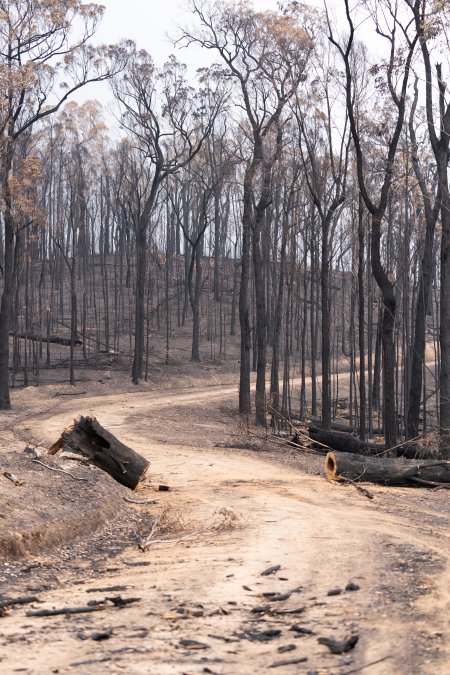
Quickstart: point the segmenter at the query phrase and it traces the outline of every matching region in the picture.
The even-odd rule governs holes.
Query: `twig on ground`
[[[63,469],[60,469],[52,467],[36,459],[33,459],[32,462],[36,463],[52,471],[62,473],[68,475],[74,479],[74,480],[79,481],[88,482],[88,479],[83,477],[77,477],[73,474],[70,472]]]
[[[139,547],[144,553],[148,548],[148,547],[155,544],[166,543],[172,543],[184,541],[203,533],[207,531],[208,527],[203,528],[185,535],[182,535],[178,537],[167,539],[153,539],[154,532],[159,521],[158,518],[154,523],[151,530],[150,534],[144,541],[140,542]]]
[[[75,392],[57,392],[53,395],[56,397],[61,396],[74,396],[83,395],[87,393],[87,391],[83,390],[85,391]]]
[[[411,477],[410,480],[411,481],[421,485],[427,486],[436,490],[443,489],[450,489],[450,484],[431,481],[430,481],[416,477]]]
[[[139,543],[139,548],[143,551],[145,552],[150,544],[160,520],[160,516],[153,521],[151,530],[149,535],[144,540]]]
[[[391,654],[386,656],[379,659],[365,664],[360,667],[355,668],[344,672],[343,675],[351,675],[355,673],[359,672],[374,665],[378,664],[385,661],[386,660],[391,658]]]
[[[306,662],[309,659],[306,657],[296,657],[298,658],[285,659],[273,662],[273,663],[268,667],[273,669],[275,668],[298,664]]]
[[[370,499],[374,499],[374,494],[369,491],[361,486],[355,481],[351,479],[347,478],[344,478],[340,477],[337,482],[340,482],[345,484],[349,484],[353,486],[360,492],[365,496]]]
[[[49,617],[61,615],[70,615],[75,614],[88,613],[105,610],[107,607],[106,603],[101,605],[91,605],[83,607],[70,607],[58,609],[48,610],[43,609],[43,610],[32,611],[26,612],[26,617]]]
[[[321,452],[313,449],[307,446],[295,443],[291,440],[287,441],[276,436],[275,435],[263,434],[251,429],[246,429],[246,433],[250,436],[257,438],[261,440],[268,441],[275,443],[285,448],[287,443],[296,449],[307,453],[314,454],[324,454]],[[306,435],[299,432],[309,443],[310,439]]]

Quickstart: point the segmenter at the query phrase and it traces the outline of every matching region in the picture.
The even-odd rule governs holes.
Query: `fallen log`
[[[358,424],[351,425],[335,421],[331,421],[331,430],[336,431],[353,434],[358,432]],[[311,418],[312,425],[316,428],[322,428],[322,420],[319,418]],[[378,435],[383,435],[383,430],[378,427],[372,427],[373,434]]]
[[[85,455],[94,465],[110,474],[115,480],[129,488],[134,489],[145,476],[150,462],[117,439],[115,436],[102,427],[96,418],[82,417],[74,421],[74,425],[63,431],[62,436],[49,448],[49,454],[54,454],[63,448]]]
[[[18,332],[10,332],[10,336],[16,337],[22,339],[26,339],[31,341],[40,342],[63,345],[64,346],[71,346],[72,344],[72,338],[66,338],[55,335],[46,336],[42,336],[34,334]],[[74,345],[81,345],[82,341],[76,338],[73,342]]]
[[[403,458],[365,457],[343,452],[328,452],[325,462],[326,475],[329,481],[344,479],[355,481],[371,482],[386,485],[409,486],[418,485],[418,479],[434,483],[450,483],[450,461],[436,461],[424,460],[416,461]]]
[[[370,456],[388,456],[394,454],[398,457],[404,457],[410,459],[436,459],[436,451],[431,448],[426,448],[417,443],[411,442],[402,443],[392,450],[388,450],[385,445],[364,442],[348,433],[335,431],[327,431],[311,425],[308,430],[311,439],[333,450],[340,452]]]
[[[310,426],[308,432],[311,439],[335,450],[348,453],[363,454],[367,456],[372,456],[382,454],[385,450],[384,446],[364,442],[348,433],[344,432],[327,431],[314,426]]]

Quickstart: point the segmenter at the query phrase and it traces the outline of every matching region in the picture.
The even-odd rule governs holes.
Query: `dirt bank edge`
[[[130,509],[123,499],[130,491],[118,484],[106,474],[92,466],[64,462],[56,458],[45,456],[41,460],[50,467],[71,472],[78,480],[67,474],[57,472],[36,463],[23,452],[0,453],[0,465],[2,472],[0,479],[0,562],[44,553],[53,548],[88,538],[99,529],[119,518],[126,517]],[[2,474],[6,470],[18,478],[20,484],[16,485]]]

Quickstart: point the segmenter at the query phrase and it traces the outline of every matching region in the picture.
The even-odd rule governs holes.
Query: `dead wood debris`
[[[121,609],[129,605],[140,601],[142,599],[139,597],[123,598],[121,595],[113,597],[106,597],[103,602],[109,601],[116,607]]]
[[[299,624],[294,624],[288,629],[300,635],[315,635],[314,631],[306,627]]]
[[[45,455],[44,450],[39,447],[42,444],[40,443],[37,445],[28,445],[24,448],[23,452],[29,455],[34,459],[39,459]]]
[[[236,637],[243,639],[247,639],[251,641],[260,642],[266,642],[276,638],[281,635],[281,629],[269,629],[264,630],[260,631],[252,630],[245,631],[244,633],[235,633]]]
[[[190,639],[180,639],[179,644],[183,647],[189,649],[196,650],[200,650],[209,649],[210,647],[211,646],[205,643],[202,643],[196,640]]]
[[[261,595],[271,602],[275,602],[282,601],[289,599],[291,595],[291,592],[280,593],[272,592],[265,592]]]
[[[283,645],[279,647],[278,647],[277,651],[280,653],[286,653],[292,651],[293,651],[298,647],[294,644],[290,643],[290,644]]]
[[[70,607],[48,610],[34,610],[26,612],[26,617],[49,617],[61,615],[71,615],[85,613],[90,613],[98,611],[102,611],[107,608],[106,604],[95,604],[93,605],[84,606],[78,607]]]
[[[28,597],[9,598],[5,598],[0,600],[0,609],[16,605],[20,605],[29,604],[35,602],[39,602],[39,599],[35,596],[26,596]]]
[[[2,469],[0,469],[0,471],[4,477],[14,483],[14,485],[19,486],[23,485],[23,481],[19,479],[16,475],[6,470]]]
[[[102,631],[99,631],[88,634],[81,632],[76,635],[81,640],[88,640],[90,639],[94,641],[105,641],[113,636],[113,628],[109,628]]]
[[[358,483],[351,479],[347,478],[342,478],[336,482],[338,482],[351,485],[359,492],[366,497],[371,500],[374,499],[374,494],[365,488],[364,488],[358,484]]]
[[[274,565],[268,568],[261,573],[261,576],[268,576],[280,570],[281,569],[281,565],[277,564],[279,565]]]
[[[361,666],[344,672],[343,675],[353,675],[353,674],[361,671],[372,666],[383,662],[391,658],[391,655],[387,655],[383,657],[374,661],[367,663]]]
[[[87,392],[85,389],[84,391],[76,392],[57,392],[53,395],[56,397],[61,396],[77,396],[86,394]]]
[[[86,593],[103,592],[118,592],[127,590],[127,586],[120,585],[116,585],[116,586],[103,587],[99,588],[91,588],[86,590]]]
[[[49,465],[44,463],[37,459],[33,459],[32,462],[36,463],[54,472],[56,472],[68,475],[73,479],[76,481],[84,482],[88,482],[88,479],[83,477],[77,477],[69,471],[49,466]]]
[[[358,634],[354,634],[349,637],[342,640],[337,640],[333,638],[321,637],[318,638],[318,642],[328,647],[329,650],[334,654],[340,654],[345,653],[353,649],[357,643],[359,638]]]
[[[276,668],[285,666],[298,664],[306,662],[309,659],[306,657],[297,657],[299,658],[287,659],[281,660],[273,662],[269,667],[270,668]]]
[[[274,610],[271,612],[273,615],[280,616],[290,615],[303,614],[305,611],[305,607],[299,607],[292,609],[278,610]]]
[[[150,499],[135,499],[124,496],[123,499],[127,502],[133,504],[139,505],[156,504],[158,503],[158,500],[149,498]]]
[[[133,490],[137,487],[138,483],[144,479],[149,466],[149,461],[124,444],[100,424],[96,418],[81,416],[74,420],[74,424],[64,430],[60,437],[49,449],[49,454],[54,455],[63,448],[80,454],[87,458],[90,462],[110,475],[118,482]]]
[[[120,609],[141,600],[141,598],[122,598],[122,596],[117,596],[113,597],[107,597],[102,600],[96,600],[89,602],[86,606],[51,609],[33,610],[26,613],[26,617],[49,617],[63,615],[70,615],[88,613],[105,610],[112,605],[115,607]]]

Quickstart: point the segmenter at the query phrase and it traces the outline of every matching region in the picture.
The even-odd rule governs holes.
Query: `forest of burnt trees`
[[[213,342],[215,356],[224,359],[231,344],[237,345],[240,360],[239,411],[254,414],[257,424],[267,425],[269,416],[321,417],[323,428],[329,429],[341,406],[338,372],[350,372],[346,406],[362,440],[372,435],[373,426],[380,418],[388,448],[430,429],[439,429],[443,456],[450,457],[450,203],[448,176],[450,129],[449,6],[445,0],[365,0],[355,9],[348,0],[339,0],[320,10],[295,2],[281,3],[277,11],[258,12],[247,2],[228,4],[188,0],[184,28],[178,28],[173,55],[161,69],[131,41],[103,47],[90,46],[103,10],[77,0],[0,0],[1,235],[0,240],[0,409],[10,408],[10,386],[39,385],[45,370],[54,367],[52,346],[59,344],[74,385],[78,368],[101,367],[103,356],[126,355],[133,383],[147,377],[155,334],[164,338],[166,363],[170,363],[172,336],[184,325],[192,330],[191,360],[197,362]],[[75,103],[70,97],[87,83],[109,81],[120,126],[104,122],[108,117],[98,102]],[[208,64],[192,78],[177,56],[192,43],[203,48]],[[256,371],[256,394],[251,396],[250,373]]]

